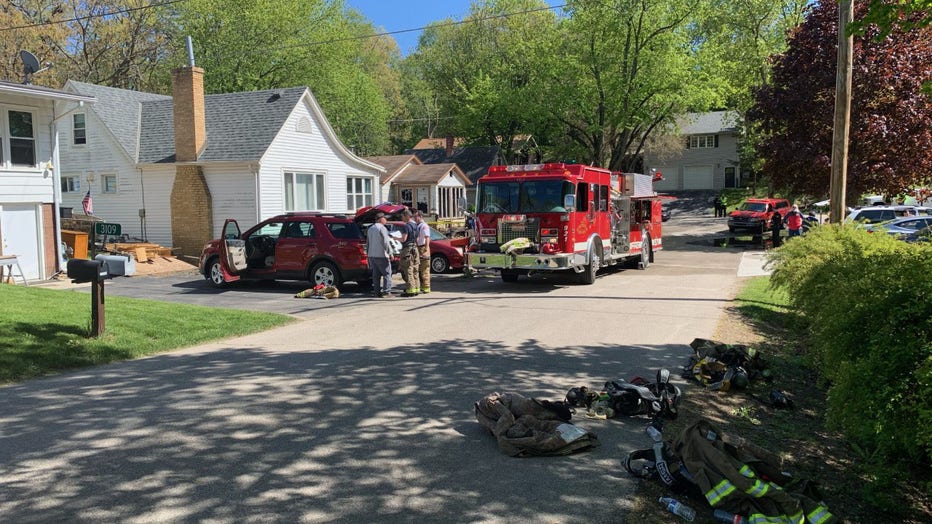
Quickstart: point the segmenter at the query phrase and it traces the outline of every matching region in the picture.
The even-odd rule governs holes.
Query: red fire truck
[[[476,213],[477,238],[467,255],[470,267],[499,269],[503,282],[514,282],[521,276],[543,271],[573,271],[582,284],[593,284],[598,268],[623,263],[644,270],[653,260],[654,252],[662,249],[661,223],[662,217],[662,201],[653,190],[653,177],[645,175],[613,172],[600,168],[576,164],[552,163],[548,164],[495,166],[478,183]]]

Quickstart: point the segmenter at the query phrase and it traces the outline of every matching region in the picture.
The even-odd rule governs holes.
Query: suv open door
[[[232,219],[227,219],[224,224],[222,231],[220,247],[220,254],[219,258],[221,271],[225,282],[231,282],[239,280],[239,273],[247,268],[245,242],[241,237],[241,231],[236,220]]]

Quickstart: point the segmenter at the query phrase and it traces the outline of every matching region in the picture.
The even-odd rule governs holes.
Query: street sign
[[[106,223],[100,222],[95,224],[95,232],[97,235],[112,236],[122,235],[122,228],[120,224],[112,223]]]

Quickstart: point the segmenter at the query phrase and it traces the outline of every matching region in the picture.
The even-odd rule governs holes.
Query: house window
[[[324,174],[294,173],[285,173],[285,207],[287,211],[325,211]]]
[[[347,210],[352,211],[367,206],[373,205],[373,179],[366,177],[347,177]]]
[[[104,193],[117,193],[117,179],[116,175],[101,175],[102,191]]]
[[[72,175],[66,176],[61,176],[61,191],[64,193],[73,193],[80,192],[80,176]]]
[[[81,145],[86,144],[86,125],[85,114],[81,113],[73,114],[73,143],[76,145]]]
[[[34,114],[28,111],[8,110],[6,117],[6,134],[9,140],[1,146],[8,151],[11,164],[15,166],[36,166],[36,142],[34,124]],[[0,155],[0,162],[3,162],[3,155]]]
[[[693,135],[689,137],[689,148],[713,148],[717,147],[717,135]]]

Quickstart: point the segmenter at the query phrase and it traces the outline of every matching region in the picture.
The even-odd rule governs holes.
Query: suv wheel
[[[448,271],[450,267],[450,265],[448,261],[444,255],[436,254],[431,256],[430,263],[430,269],[432,273],[442,274]]]
[[[212,287],[219,288],[223,287],[226,283],[224,279],[220,262],[218,257],[214,256],[206,263],[205,279],[209,282]]]
[[[326,286],[340,287],[343,282],[339,271],[333,263],[326,261],[319,261],[312,266],[309,272],[309,282],[314,285],[322,284]]]

